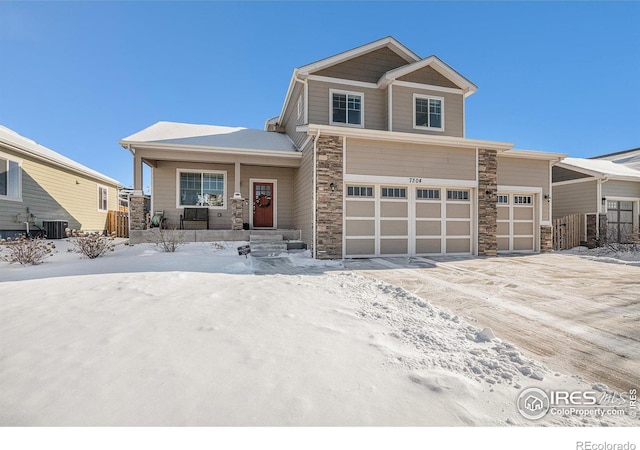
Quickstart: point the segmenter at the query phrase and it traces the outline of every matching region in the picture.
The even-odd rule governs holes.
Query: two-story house
[[[294,70],[280,115],[266,121],[264,130],[160,122],[119,142],[134,155],[134,185],[137,195],[132,196],[132,239],[144,239],[135,231],[144,228],[142,206],[142,164],[152,167],[152,209],[161,210],[175,224],[185,208],[203,208],[209,211],[211,229],[235,229],[238,239],[246,238],[253,229],[296,229],[317,258],[458,254],[495,256],[496,252],[538,252],[552,248],[551,217],[551,166],[566,155],[514,150],[511,143],[470,139],[465,136],[465,101],[478,87],[435,56],[421,58],[392,37],[387,37]]]

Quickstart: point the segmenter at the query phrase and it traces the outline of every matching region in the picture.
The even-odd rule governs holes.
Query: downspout
[[[312,226],[313,234],[312,238],[313,244],[313,258],[316,259],[317,257],[317,184],[317,145],[320,135],[320,130],[318,129],[315,138],[314,136],[313,153],[313,209],[312,213],[313,217],[313,222]]]

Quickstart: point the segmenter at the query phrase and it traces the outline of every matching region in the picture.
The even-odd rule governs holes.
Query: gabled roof
[[[249,150],[283,152],[298,152],[297,148],[287,135],[279,133],[247,128],[194,124],[161,121],[123,139],[119,143],[125,148],[137,145],[151,144],[158,147],[169,146],[196,147],[213,150],[221,148],[239,150]]]
[[[614,179],[640,181],[640,171],[631,168],[624,165],[615,163],[611,161],[579,158],[567,158],[557,164],[557,166],[596,177],[606,177]]]
[[[37,159],[51,163],[57,166],[72,170],[99,180],[105,183],[113,185],[122,186],[122,184],[116,180],[83,165],[50,149],[39,144],[32,140],[27,138],[8,128],[0,125],[0,143],[8,146],[18,152],[29,155]]]
[[[418,62],[421,58],[394,38],[390,36],[386,37],[341,53],[315,62],[301,67],[297,69],[297,73],[302,76],[325,69],[332,66],[382,48],[386,47],[395,52],[409,63]]]
[[[378,82],[378,86],[386,86],[395,80],[403,76],[416,71],[425,67],[430,66],[446,78],[450,80],[461,89],[463,90],[465,98],[477,91],[477,86],[471,82],[437,57],[433,55],[426,58],[388,72],[383,75]]]
[[[294,69],[281,111],[276,121],[271,119],[265,123],[265,129],[270,124],[277,123],[282,124],[283,118],[293,93],[296,82],[316,72],[385,47],[393,51],[404,59],[408,63],[401,67],[391,70],[384,74],[377,83],[378,88],[383,88],[396,79],[419,69],[430,66],[463,90],[465,98],[477,91],[478,87],[434,55],[423,59],[391,36],[389,36],[372,42],[298,68]]]

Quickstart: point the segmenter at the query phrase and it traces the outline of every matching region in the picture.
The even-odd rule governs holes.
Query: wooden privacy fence
[[[128,238],[128,212],[109,210],[107,218],[107,232],[110,234],[115,232],[117,237]]]
[[[553,236],[554,250],[564,250],[579,246],[581,241],[583,216],[582,214],[574,214],[553,220]]]

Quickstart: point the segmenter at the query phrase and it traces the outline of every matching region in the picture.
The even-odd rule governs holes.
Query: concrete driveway
[[[515,343],[530,357],[540,360],[554,371],[580,375],[589,381],[605,383],[611,388],[626,391],[640,386],[640,267],[590,260],[567,254],[558,253],[536,255],[465,259],[441,258],[436,261],[423,258],[395,258],[345,261],[346,266],[363,274],[402,287],[435,305],[447,308],[480,327],[491,327],[498,338]]]

